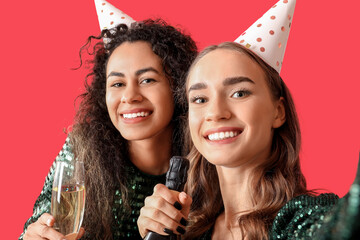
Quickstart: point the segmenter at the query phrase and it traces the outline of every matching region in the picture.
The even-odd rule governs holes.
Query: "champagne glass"
[[[75,239],[80,229],[83,219],[85,204],[85,184],[84,186],[85,179],[84,166],[83,162],[75,161],[74,165],[67,162],[57,161],[56,166],[52,190],[51,209],[51,213],[55,218],[54,229],[65,235],[66,239],[71,240]]]

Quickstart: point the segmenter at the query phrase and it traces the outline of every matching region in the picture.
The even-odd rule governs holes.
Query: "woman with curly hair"
[[[129,26],[122,24],[111,30],[103,30],[99,36],[90,36],[85,47],[88,48],[93,40],[100,40],[105,37],[106,43],[99,41],[94,46],[94,55],[92,72],[86,77],[92,82],[85,81],[86,92],[81,95],[81,101],[72,130],[49,172],[42,191],[35,204],[33,215],[25,224],[24,232],[19,239],[59,239],[65,237],[52,228],[55,219],[48,214],[50,210],[52,183],[56,161],[66,161],[72,164],[78,159],[84,162],[86,174],[86,204],[83,226],[85,230],[77,236],[83,239],[140,239],[136,222],[145,197],[151,194],[154,186],[158,183],[164,183],[170,157],[174,155],[183,155],[188,152],[183,143],[183,118],[187,111],[186,105],[181,104],[179,97],[183,95],[180,90],[185,83],[185,74],[197,52],[196,44],[189,36],[160,20],[146,20]]]

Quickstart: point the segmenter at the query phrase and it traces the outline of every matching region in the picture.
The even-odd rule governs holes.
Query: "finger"
[[[171,190],[168,189],[165,185],[161,184],[157,184],[154,188],[154,196],[160,196],[165,199],[165,200],[176,208],[176,209],[181,210],[182,208],[181,203],[180,205],[178,197],[179,193],[179,192]]]
[[[40,217],[37,221],[39,224],[44,225],[51,227],[52,227],[55,221],[55,218],[51,215],[47,213],[45,213],[40,216]]]
[[[179,195],[179,201],[183,207],[183,209],[181,211],[183,215],[187,218],[190,211],[191,203],[192,205],[192,200],[191,196],[190,196],[184,192],[181,192]]]
[[[148,230],[156,232],[162,235],[168,235],[163,232],[167,233],[165,229],[170,230],[175,233],[177,234],[181,233],[182,234],[185,227],[185,225],[181,226],[180,220],[178,221],[173,219],[167,215],[167,214],[156,208],[147,207],[143,207],[141,210],[140,216],[143,216],[137,220],[140,222],[138,224],[144,228]],[[185,220],[182,216],[181,218],[181,222],[185,221]],[[182,214],[179,211],[178,214]]]
[[[47,213],[45,213],[41,215],[41,216],[37,221],[33,229],[35,230],[36,235],[44,239],[59,240],[65,239],[64,235],[63,235],[51,227],[54,225],[55,219],[53,216]]]
[[[162,196],[158,195],[155,195],[145,198],[145,204],[144,208],[151,208],[152,210],[156,214],[157,210],[165,214],[166,216],[179,223],[182,218],[185,218],[181,211],[177,210],[174,206],[164,199]],[[155,218],[153,218],[158,221],[160,220]],[[149,215],[149,217],[153,217],[151,216]],[[153,216],[156,217],[157,215]]]
[[[143,239],[150,231],[153,232],[157,233],[161,235],[167,236],[169,234],[163,229],[167,229],[165,225],[160,222],[155,221],[152,219],[147,217],[143,217],[138,219],[138,225],[139,229],[143,229],[143,231],[140,231],[140,234]]]
[[[76,239],[80,239],[84,234],[85,233],[85,229],[82,227],[81,227],[77,236]]]
[[[58,232],[54,229],[45,225],[40,225],[39,234],[40,237],[44,239],[55,240],[64,240],[66,239],[64,235]]]

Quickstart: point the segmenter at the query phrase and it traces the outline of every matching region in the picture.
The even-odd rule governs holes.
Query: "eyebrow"
[[[231,78],[227,78],[223,81],[223,85],[226,86],[227,86],[243,82],[248,82],[254,84],[256,83],[248,77],[229,77]],[[207,88],[207,84],[203,83],[196,83],[189,88],[188,93],[193,90],[198,90],[205,89]]]
[[[198,90],[205,89],[207,88],[207,84],[203,83],[197,83],[193,85],[189,88],[188,93],[193,90]]]
[[[255,84],[255,82],[249,78],[247,77],[229,77],[231,78],[227,78],[223,81],[223,85],[226,86],[227,86],[243,82],[248,82],[254,84]]]
[[[158,74],[160,73],[156,70],[156,69],[152,67],[150,67],[146,68],[140,69],[135,72],[135,75],[138,76],[146,72],[154,72]],[[124,74],[120,72],[116,72],[112,71],[107,77],[108,78],[112,76],[125,77],[125,75]]]

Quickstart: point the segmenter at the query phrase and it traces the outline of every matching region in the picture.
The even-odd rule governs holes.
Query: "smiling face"
[[[260,66],[243,53],[233,50],[219,48],[208,53],[200,59],[192,69],[189,75],[187,85],[187,92],[189,103],[189,124],[191,136],[195,146],[202,155],[210,162],[216,165],[234,167],[246,164],[258,164],[263,161],[269,156],[274,128],[280,127],[284,121],[284,113],[282,100],[273,101],[264,73]]]
[[[165,75],[160,59],[152,50],[149,43],[141,41],[131,43],[127,41],[123,43],[113,51],[108,61],[106,72],[107,79],[106,84],[106,104],[112,122],[126,140],[143,140],[160,134],[170,127],[169,125],[174,111],[173,95],[171,90],[169,81]]]

